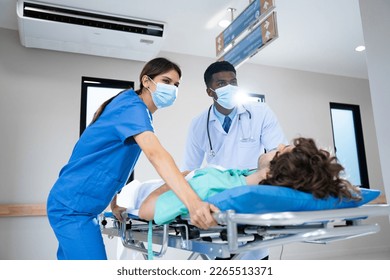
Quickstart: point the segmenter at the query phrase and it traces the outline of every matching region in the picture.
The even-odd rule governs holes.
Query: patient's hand
[[[119,221],[123,222],[123,219],[121,215],[122,212],[126,211],[126,209],[127,208],[123,207],[116,205],[112,210],[111,208],[113,215],[114,213],[114,215]]]

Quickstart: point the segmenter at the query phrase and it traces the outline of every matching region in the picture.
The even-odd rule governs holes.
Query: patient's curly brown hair
[[[289,187],[303,192],[312,193],[314,197],[322,199],[322,198],[335,197],[340,199],[344,198],[356,200],[360,200],[359,190],[348,181],[339,177],[344,168],[342,165],[338,163],[336,157],[331,155],[328,151],[322,149],[318,149],[313,139],[307,138],[297,138],[293,140],[294,147],[290,152],[282,153],[276,153],[275,157],[271,160],[269,170],[266,179],[261,181],[260,184],[264,184]]]

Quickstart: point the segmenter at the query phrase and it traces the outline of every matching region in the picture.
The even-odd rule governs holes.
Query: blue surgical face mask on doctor
[[[154,82],[150,77],[148,77],[156,86],[156,90],[153,92],[151,92],[152,99],[156,107],[159,109],[166,107],[167,107],[173,104],[177,97],[178,88],[176,86],[168,84]]]
[[[211,87],[210,89],[216,93],[218,98],[216,102],[226,109],[233,109],[237,104],[236,95],[238,91],[238,86],[233,86],[235,85],[228,84],[228,85],[218,88],[214,91]]]

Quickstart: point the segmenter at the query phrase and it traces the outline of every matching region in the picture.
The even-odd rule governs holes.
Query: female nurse
[[[145,64],[140,76],[140,89],[136,91],[132,89],[126,90],[102,104],[95,114],[93,120],[80,137],[74,148],[68,163],[63,167],[56,182],[50,192],[47,203],[47,211],[50,224],[54,231],[59,243],[57,259],[107,259],[103,240],[97,220],[97,216],[113,201],[112,205],[116,205],[116,195],[125,184],[129,176],[132,172],[141,152],[143,152],[161,177],[171,188],[188,208],[191,216],[191,222],[198,227],[205,229],[216,224],[210,213],[218,210],[214,206],[202,201],[188,184],[180,172],[172,157],[160,143],[153,131],[152,114],[158,109],[172,105],[177,95],[177,89],[181,76],[181,70],[176,64],[164,58],[156,58]]]

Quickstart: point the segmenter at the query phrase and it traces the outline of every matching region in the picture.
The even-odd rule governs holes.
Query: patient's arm
[[[153,220],[154,218],[155,206],[157,198],[162,194],[166,192],[170,189],[166,183],[149,194],[147,198],[143,201],[140,207],[139,212],[138,214],[139,218],[146,220]]]
[[[140,207],[139,212],[138,214],[139,218],[146,220],[153,220],[154,218],[156,199],[162,194],[170,190],[171,190],[171,187],[170,189],[166,183],[149,194],[147,198],[143,201]],[[185,171],[181,172],[183,176],[184,177],[190,173],[192,171]]]
[[[170,190],[172,188],[169,188],[167,184],[165,184],[160,187],[156,189],[148,195],[148,196],[142,203],[140,207],[138,212],[138,216],[142,219],[149,221],[154,219],[154,210],[156,203],[157,198],[162,194]],[[192,171],[184,171],[180,173],[184,176],[182,177],[188,176],[186,175]]]

